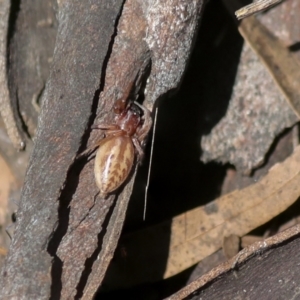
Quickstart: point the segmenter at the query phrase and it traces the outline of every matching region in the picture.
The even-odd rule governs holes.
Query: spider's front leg
[[[134,102],[143,112],[143,123],[141,127],[137,129],[136,135],[141,145],[143,146],[146,138],[151,128],[152,124],[151,112],[145,107],[136,102]]]
[[[134,145],[137,152],[137,160],[140,164],[142,161],[144,156],[144,152],[140,144],[140,142],[137,137],[132,137],[132,141]]]
[[[105,140],[111,136],[118,136],[122,134],[122,129],[121,131],[120,127],[115,124],[111,125],[105,124],[94,124],[96,125],[92,125],[91,129],[99,129],[103,131],[102,136],[97,142],[84,151],[78,155],[77,155],[76,159],[79,159],[85,156],[88,156],[94,153],[101,145]]]
[[[114,135],[116,134],[117,135],[122,131],[118,125],[114,124],[110,125],[106,124],[96,124],[91,126],[92,129],[98,129],[104,131],[105,136]]]

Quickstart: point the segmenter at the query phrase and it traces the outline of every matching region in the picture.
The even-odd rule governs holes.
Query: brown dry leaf
[[[224,254],[227,259],[229,259],[236,255],[239,252],[240,248],[241,239],[239,236],[232,234],[228,236],[225,236],[223,239],[223,244],[222,246]]]
[[[248,5],[243,7],[235,12],[235,14],[238,20],[248,17],[259,12],[261,12],[274,6],[278,4],[284,0],[257,0],[257,1]]]
[[[236,191],[224,196],[205,206],[197,208],[177,217],[173,219],[171,232],[170,255],[164,276],[167,277],[174,275],[197,262],[218,249],[221,245],[223,237],[230,234],[242,236],[261,225],[272,219],[296,201],[300,194],[299,179],[300,181],[300,147],[297,147],[293,155],[280,164],[275,165],[263,179],[259,182],[242,190]],[[184,233],[182,230],[183,219],[185,222],[185,228]],[[181,265],[181,269],[177,267]]]
[[[165,278],[178,273],[178,263],[185,264],[185,269],[217,250],[221,245],[223,236],[231,234],[242,236],[261,225],[265,223],[280,213],[296,201],[300,194],[299,180],[300,176],[300,147],[297,147],[293,155],[280,164],[275,165],[261,181],[247,188],[228,194],[203,207],[197,208],[173,219],[172,226],[172,235],[170,248],[173,258],[169,258],[165,274]],[[182,232],[181,226],[183,217],[185,220],[185,230],[186,236],[177,233]],[[192,248],[190,247],[196,247],[197,251],[191,251],[189,256],[184,253]]]
[[[244,189],[235,191],[220,198],[204,206],[189,211],[176,217],[169,221],[128,236],[122,241],[122,247],[127,250],[126,265],[131,268],[121,268],[124,263],[124,259],[118,262],[117,259],[113,262],[110,276],[114,276],[114,281],[118,280],[119,284],[123,286],[135,283],[158,280],[160,276],[167,278],[180,272],[200,261],[220,248],[224,236],[235,235],[242,236],[273,218],[283,211],[298,199],[300,192],[299,182],[300,178],[300,146],[298,146],[292,155],[283,162],[274,166],[262,180]],[[157,269],[158,264],[153,264],[153,261],[159,261],[165,254],[165,250],[162,245],[170,238],[168,256],[163,276]],[[129,269],[130,274],[120,274]],[[143,269],[143,274],[137,274],[139,269]]]

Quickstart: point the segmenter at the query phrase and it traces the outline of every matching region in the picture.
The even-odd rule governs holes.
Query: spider
[[[137,152],[137,162],[141,161],[144,155],[143,148],[146,137],[151,127],[152,123],[150,112],[148,109],[138,103],[123,98],[116,101],[113,108],[115,116],[114,123],[109,125],[103,124],[95,125],[91,128],[103,130],[105,137],[97,143],[95,148],[99,147],[96,153],[94,170],[95,180],[100,192],[100,195],[104,197],[113,192],[122,185],[127,178],[135,161],[135,157]]]

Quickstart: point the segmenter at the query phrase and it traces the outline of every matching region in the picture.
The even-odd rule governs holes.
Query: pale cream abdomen
[[[133,144],[130,137],[126,136],[112,136],[107,138],[101,143],[99,148],[96,154],[94,171],[96,183],[102,195],[105,196],[111,192],[115,190],[125,181],[129,174],[132,167],[135,155],[134,150]]]

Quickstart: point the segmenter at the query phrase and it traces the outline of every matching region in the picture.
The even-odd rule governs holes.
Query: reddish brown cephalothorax
[[[100,195],[104,196],[104,197],[116,190],[127,178],[131,170],[135,160],[135,154],[137,151],[137,161],[141,160],[143,156],[143,151],[142,147],[146,137],[152,125],[152,121],[149,110],[136,102],[128,101],[121,99],[116,101],[113,109],[115,116],[114,123],[110,125],[99,124],[92,127],[95,129],[99,129],[104,130],[105,138],[101,140],[97,146],[98,148],[95,159],[95,165],[94,170],[96,183],[100,191]]]

